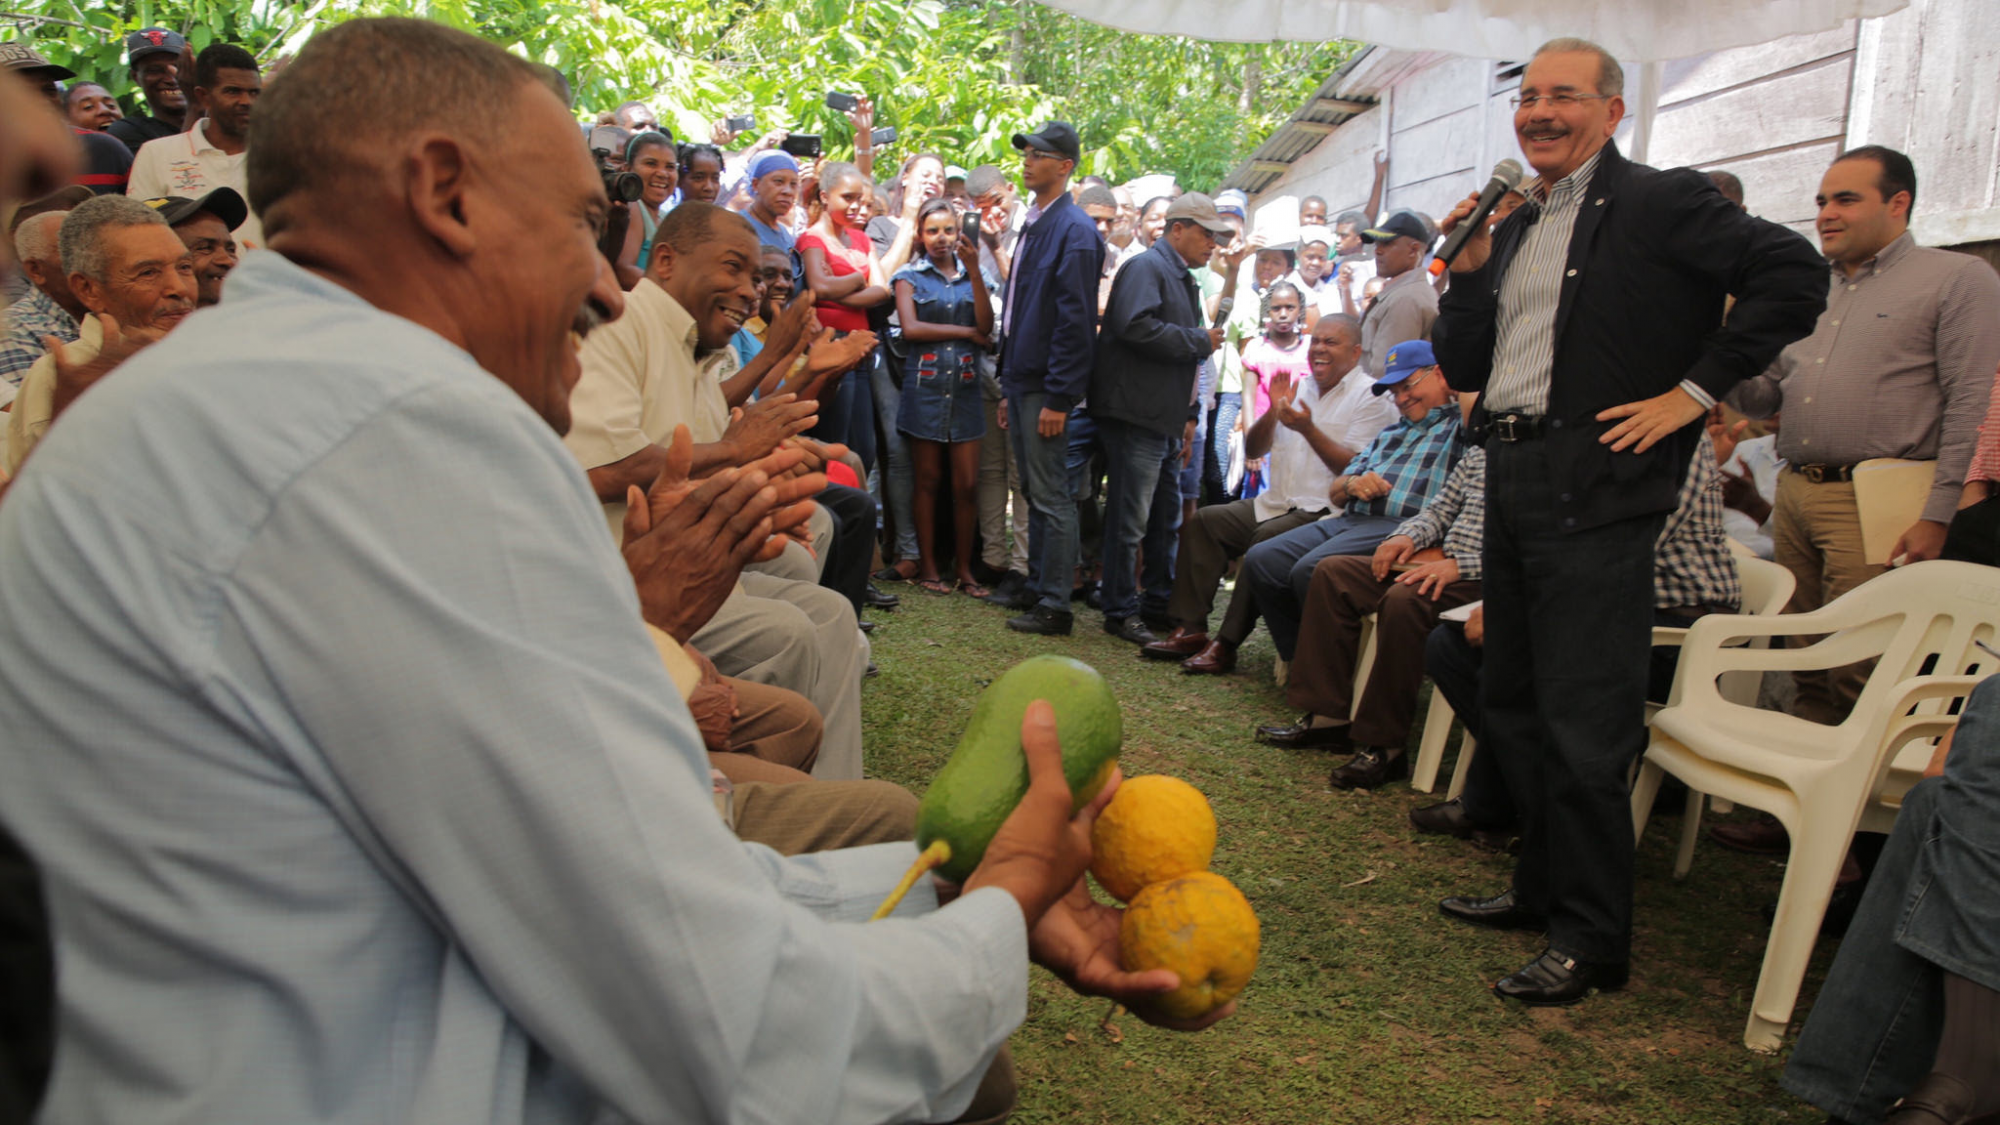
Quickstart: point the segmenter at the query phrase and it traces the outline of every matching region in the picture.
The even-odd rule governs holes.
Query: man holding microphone
[[[1566,1004],[1625,983],[1628,971],[1634,848],[1625,776],[1644,744],[1643,710],[1652,619],[1653,545],[1683,481],[1709,406],[1811,329],[1826,297],[1824,264],[1803,238],[1735,208],[1698,171],[1657,170],[1627,161],[1609,141],[1624,113],[1622,68],[1608,52],[1582,39],[1557,39],[1542,46],[1528,64],[1515,104],[1516,136],[1540,181],[1528,202],[1491,232],[1478,231],[1455,260],[1433,336],[1438,362],[1455,389],[1483,393],[1473,424],[1487,435],[1488,478],[1484,592],[1487,657],[1481,697],[1488,739],[1525,817],[1523,848],[1511,888],[1493,897],[1454,896],[1440,902],[1442,913],[1473,925],[1547,932],[1547,950],[1494,987],[1497,994],[1532,1004]],[[1473,216],[1477,197],[1462,202],[1443,225],[1448,231]],[[1724,325],[1725,298],[1736,300]]]

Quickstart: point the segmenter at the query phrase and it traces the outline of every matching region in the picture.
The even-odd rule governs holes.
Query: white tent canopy
[[[1343,38],[1405,50],[1440,51],[1476,58],[1526,59],[1541,42],[1572,35],[1596,41],[1620,59],[1650,63],[1775,40],[1790,35],[1827,30],[1849,19],[1883,16],[1905,7],[1909,0],[1041,0],[1045,5],[1121,30],[1233,41],[1307,41]]]

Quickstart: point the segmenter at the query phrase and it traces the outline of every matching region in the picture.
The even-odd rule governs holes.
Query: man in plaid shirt
[[[1336,788],[1371,788],[1408,774],[1407,740],[1423,675],[1424,640],[1443,611],[1478,599],[1485,510],[1485,452],[1475,446],[1467,451],[1434,499],[1367,555],[1341,555],[1322,559],[1312,571],[1292,673],[1287,686],[1287,701],[1305,712],[1295,724],[1258,727],[1258,740],[1275,746],[1353,746],[1353,758],[1333,771],[1331,782]],[[1376,616],[1376,655],[1358,707],[1353,692],[1363,617]]]
[[[58,234],[67,210],[40,213],[22,222],[14,234],[15,251],[23,273],[31,282],[24,296],[5,310],[4,334],[0,334],[0,406],[12,401],[26,372],[44,352],[43,338],[51,336],[67,344],[78,339],[83,306],[70,291],[59,259]]]
[[[1380,433],[1333,482],[1329,493],[1336,514],[1255,546],[1244,555],[1240,581],[1248,584],[1282,659],[1292,661],[1298,641],[1299,623],[1314,568],[1326,556],[1370,554],[1406,520],[1418,514],[1443,485],[1463,450],[1460,438],[1461,411],[1434,358],[1429,342],[1411,339],[1388,350],[1383,376],[1373,385],[1374,394],[1391,393],[1403,418]]]

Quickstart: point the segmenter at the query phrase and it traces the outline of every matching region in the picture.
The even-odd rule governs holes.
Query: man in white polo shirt
[[[256,61],[244,48],[228,43],[213,43],[199,54],[196,65],[196,90],[207,116],[190,131],[149,141],[140,148],[130,171],[127,193],[138,200],[174,196],[199,198],[218,188],[230,187],[248,199],[245,164],[250,113],[263,85]],[[243,249],[262,248],[263,236],[260,220],[252,212],[232,233]]]
[[[1336,474],[1398,416],[1389,400],[1370,393],[1371,378],[1359,368],[1361,328],[1356,319],[1339,312],[1323,315],[1313,329],[1309,353],[1313,377],[1295,387],[1284,426],[1275,407],[1259,418],[1245,435],[1246,457],[1271,456],[1271,487],[1257,497],[1199,508],[1187,525],[1169,611],[1177,622],[1173,634],[1141,649],[1146,658],[1180,660],[1184,671],[1193,674],[1225,673],[1234,668],[1236,650],[1256,625],[1257,607],[1246,584],[1238,583],[1220,629],[1211,640],[1206,629],[1216,591],[1229,561],[1245,554],[1252,546],[1323,518],[1330,508],[1329,489]]]

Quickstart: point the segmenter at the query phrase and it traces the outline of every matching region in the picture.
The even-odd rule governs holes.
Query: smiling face
[[[1408,421],[1418,421],[1449,400],[1451,396],[1450,388],[1435,365],[1416,370],[1390,388],[1389,393],[1399,411]]]
[[[1599,88],[1602,61],[1590,52],[1551,52],[1534,57],[1524,72],[1513,122],[1521,148],[1530,165],[1551,185],[1575,171],[1609,141],[1624,113],[1622,97],[1604,97]],[[1568,105],[1557,104],[1561,99],[1571,99]]]
[[[154,113],[178,114],[187,108],[187,97],[179,82],[178,55],[156,53],[145,57],[133,66],[132,77],[139,86],[145,100]]]
[[[91,83],[78,83],[71,86],[66,95],[66,105],[69,121],[75,127],[100,132],[114,121],[122,119],[122,113],[115,99],[101,86]]]
[[[695,319],[698,350],[705,353],[726,346],[737,329],[756,312],[758,303],[756,280],[764,257],[753,230],[740,217],[719,213],[711,215],[707,234],[694,240],[686,250],[678,250],[669,243],[659,243],[648,277],[668,292]]]
[[[1339,383],[1359,362],[1362,351],[1358,333],[1346,319],[1326,315],[1314,326],[1308,352],[1308,358],[1316,384],[1322,390],[1328,390]]]
[[[1885,199],[1882,193],[1883,166],[1876,160],[1863,157],[1836,162],[1824,173],[1817,197],[1818,211],[1816,226],[1825,256],[1852,273],[1907,230],[1911,200],[1909,193],[1900,191]]]
[[[1112,232],[1117,212],[1115,206],[1093,204],[1083,206],[1082,210],[1092,219],[1101,238],[1108,241]]]
[[[668,146],[654,143],[640,145],[628,161],[628,170],[640,176],[643,188],[640,202],[656,210],[671,196],[678,181],[678,168],[673,150]]]
[[[110,227],[100,231],[106,266],[102,279],[76,272],[68,279],[76,296],[92,313],[112,315],[123,328],[170,330],[195,308],[198,290],[191,255],[172,230],[160,222],[141,225]]]
[[[238,250],[229,230],[220,218],[207,211],[201,211],[180,222],[173,229],[189,252],[198,287],[197,307],[206,307],[219,303],[224,280],[238,262]]]
[[[926,202],[943,194],[945,179],[944,165],[937,158],[930,156],[920,156],[915,159],[904,174],[903,187],[906,199],[913,193],[918,200]]]
[[[1140,222],[1140,238],[1149,247],[1164,234],[1166,224],[1166,214],[1170,204],[1164,199],[1157,199],[1144,210]],[[1189,259],[1195,261],[1205,260],[1208,254],[1204,254],[1201,259]]]
[[[768,323],[773,322],[781,309],[792,299],[794,288],[791,259],[788,253],[775,247],[763,246],[761,250],[756,286],[762,293],[759,315]]]

